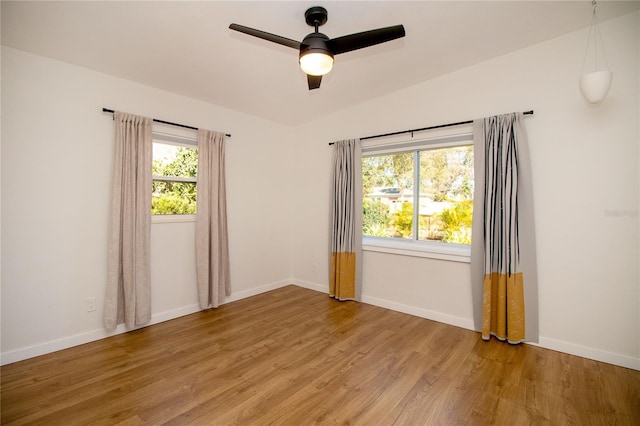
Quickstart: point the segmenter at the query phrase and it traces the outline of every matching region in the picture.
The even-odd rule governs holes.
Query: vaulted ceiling
[[[224,1],[60,2],[2,1],[2,44],[198,99],[288,125],[295,125],[323,115],[567,33],[588,26],[591,19],[591,1],[318,1]],[[328,10],[328,21],[320,30],[331,38],[390,25],[403,24],[406,30],[405,38],[337,56],[333,71],[323,78],[322,88],[312,91],[307,90],[306,75],[298,68],[298,51],[230,30],[228,24],[237,23],[298,40],[314,30],[304,21],[305,9],[319,4]],[[640,9],[639,1],[600,1],[597,9],[601,21]]]

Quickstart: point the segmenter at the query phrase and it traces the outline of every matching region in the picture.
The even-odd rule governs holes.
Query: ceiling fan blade
[[[405,36],[405,30],[403,25],[398,25],[362,32],[353,34],[332,39],[327,41],[327,45],[334,54],[339,54],[367,47],[397,39]]]
[[[313,90],[319,88],[321,83],[322,77],[323,76],[319,76],[307,75],[308,83],[309,90]]]
[[[228,27],[231,29],[237,31],[259,38],[279,44],[297,49],[301,49],[300,48],[301,43],[295,40],[273,34],[259,30],[237,24],[233,23]]]

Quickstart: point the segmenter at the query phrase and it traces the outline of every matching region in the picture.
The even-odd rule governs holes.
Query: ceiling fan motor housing
[[[310,53],[322,53],[333,57],[333,53],[329,49],[326,42],[329,40],[329,37],[324,34],[320,33],[311,33],[304,38],[301,44],[300,51],[300,58]]]

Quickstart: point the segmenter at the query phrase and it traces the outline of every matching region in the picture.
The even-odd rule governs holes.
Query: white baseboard
[[[432,311],[417,307],[368,296],[362,296],[362,302],[376,306],[392,310],[427,319],[467,329],[474,330],[474,325],[473,320],[471,320],[455,316],[444,314],[440,312]]]
[[[162,312],[152,314],[152,318],[149,323],[133,329],[126,328],[124,324],[119,324],[113,332],[108,332],[102,328],[70,336],[23,348],[0,353],[0,365],[4,365],[16,362],[65,349],[123,333],[174,319],[197,312],[201,310],[198,304],[194,304]],[[268,284],[242,291],[233,293],[226,299],[224,303],[229,303],[292,284],[292,280],[284,280],[277,282]]]
[[[114,331],[109,332],[102,328],[50,341],[40,344],[2,353],[0,357],[1,358],[0,365],[4,365],[42,355],[54,352],[94,341],[148,326],[186,315],[194,313],[200,310],[199,306],[196,304],[154,314],[153,314],[150,322],[142,326],[131,329],[126,328],[124,324],[118,325]]]
[[[263,293],[270,291],[293,284],[294,280],[288,279],[252,288],[242,291],[233,293],[225,300],[225,304],[257,295]]]
[[[640,358],[635,358],[620,354],[609,352],[602,350],[579,345],[546,337],[540,336],[538,344],[530,343],[529,344],[547,349],[578,356],[589,359],[603,362],[635,370],[640,370]]]
[[[473,320],[469,320],[462,318],[433,311],[425,310],[425,309],[369,296],[362,296],[362,303],[368,304],[415,316],[448,324],[468,329],[474,330]],[[292,279],[291,283],[298,286],[309,289],[328,294],[329,286],[296,279]]]
[[[297,286],[320,292],[327,294],[329,289],[327,285],[323,285],[319,284],[296,279],[292,279],[290,284],[293,284]]]
[[[368,304],[415,316],[443,323],[460,327],[467,329],[474,330],[474,321],[425,309],[369,296],[362,296],[362,303]],[[328,294],[328,286],[296,279],[292,279],[291,283],[301,287],[317,291]]]

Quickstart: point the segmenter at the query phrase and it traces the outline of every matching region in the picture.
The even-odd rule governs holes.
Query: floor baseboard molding
[[[114,331],[110,332],[103,328],[90,331],[69,336],[39,344],[2,353],[1,358],[0,365],[4,365],[20,361],[87,343],[142,328],[176,318],[194,313],[200,310],[199,306],[196,304],[154,314],[153,314],[150,322],[144,325],[130,329],[123,324],[119,324]]]
[[[69,348],[149,326],[177,318],[197,312],[201,310],[198,304],[193,304],[186,306],[153,314],[150,322],[146,324],[132,329],[126,328],[124,324],[118,325],[114,331],[109,332],[102,328],[61,338],[35,345],[1,353],[0,356],[0,365],[4,365]],[[225,300],[224,304],[239,300],[292,284],[292,280],[289,279],[268,284],[233,293]]]
[[[419,317],[459,327],[471,330],[474,330],[474,325],[473,320],[469,320],[464,318],[446,314],[396,302],[390,301],[369,296],[362,296],[362,302],[376,306]]]
[[[301,280],[293,279],[292,278],[291,283],[300,287],[309,289],[328,294],[328,286],[310,282],[305,281]]]
[[[232,293],[225,301],[224,303],[230,303],[235,301],[240,300],[257,295],[280,288],[289,285],[293,283],[293,279],[289,279],[275,282],[241,291]]]
[[[628,356],[588,347],[568,342],[540,336],[539,343],[528,343],[543,348],[598,361],[603,362],[619,366],[640,371],[640,358],[635,358]]]

